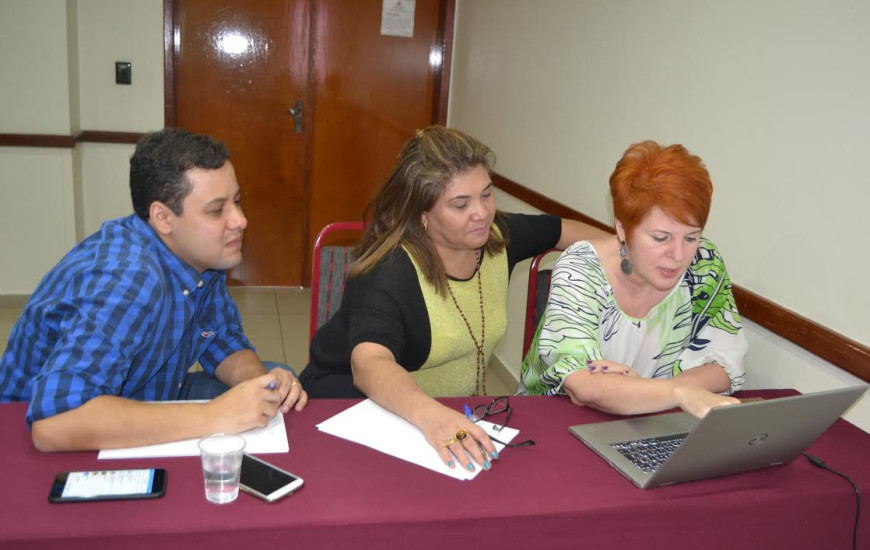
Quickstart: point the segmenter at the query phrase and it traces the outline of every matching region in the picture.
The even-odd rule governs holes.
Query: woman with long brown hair
[[[497,213],[490,173],[494,160],[491,149],[461,131],[437,126],[418,131],[404,146],[395,169],[367,209],[367,228],[337,313],[316,334],[311,345],[311,363],[300,377],[311,398],[366,396],[417,426],[445,463],[475,469],[462,447],[485,469],[495,449],[487,434],[460,412],[441,405],[434,397],[486,394],[485,367],[507,326],[507,294],[509,274],[515,263],[553,247],[562,247],[600,232],[584,224],[545,215],[533,216]]]

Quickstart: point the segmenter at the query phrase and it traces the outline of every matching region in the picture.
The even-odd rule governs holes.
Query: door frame
[[[433,72],[433,102],[430,123],[446,125],[449,102],[449,97],[456,0],[441,0],[436,44],[441,50],[441,63]],[[175,91],[175,29],[174,10],[176,0],[164,0],[164,127],[175,127],[177,119]],[[310,285],[311,255],[307,242],[310,231],[308,216],[304,216],[302,232],[306,245],[306,253],[302,261],[302,286]],[[311,29],[316,29],[317,0],[309,0],[309,59],[313,61],[316,38]],[[312,147],[310,142],[306,150],[304,194],[310,203],[310,183],[312,159]],[[307,95],[309,99],[314,98],[314,64],[310,61]],[[316,116],[314,101],[308,101],[311,110],[310,119],[314,120]],[[312,124],[308,123],[305,130],[309,137]]]

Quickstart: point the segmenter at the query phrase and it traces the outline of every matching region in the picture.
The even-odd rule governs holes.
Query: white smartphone
[[[240,488],[245,492],[269,502],[274,502],[294,492],[304,485],[302,478],[248,454],[244,454],[241,467]]]
[[[48,499],[54,503],[111,500],[160,498],[165,494],[167,476],[166,469],[150,469],[98,471],[65,472],[57,474],[51,488]]]

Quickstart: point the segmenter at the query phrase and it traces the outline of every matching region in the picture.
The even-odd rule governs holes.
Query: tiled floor
[[[309,323],[310,290],[298,288],[231,287],[230,292],[240,309],[246,334],[256,348],[260,359],[284,362],[300,372],[307,364]],[[0,296],[0,354],[4,351],[11,330],[26,303],[27,296]],[[487,393],[493,395],[507,395],[513,393],[492,370],[487,369]]]

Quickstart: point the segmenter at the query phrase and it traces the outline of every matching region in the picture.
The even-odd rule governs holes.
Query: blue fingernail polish
[[[490,462],[486,461],[484,461],[483,466],[487,470],[491,468],[491,466]]]
[[[447,464],[449,468],[454,468],[454,463],[451,459]]]
[[[591,371],[593,371],[597,368],[594,366],[590,366],[589,369]]]
[[[602,370],[608,370],[608,366],[604,366],[603,365]]]
[[[492,458],[494,459],[498,458],[498,453],[497,451],[493,451],[492,454]]]
[[[470,463],[467,467],[469,471],[474,471],[474,466],[471,464]]]

